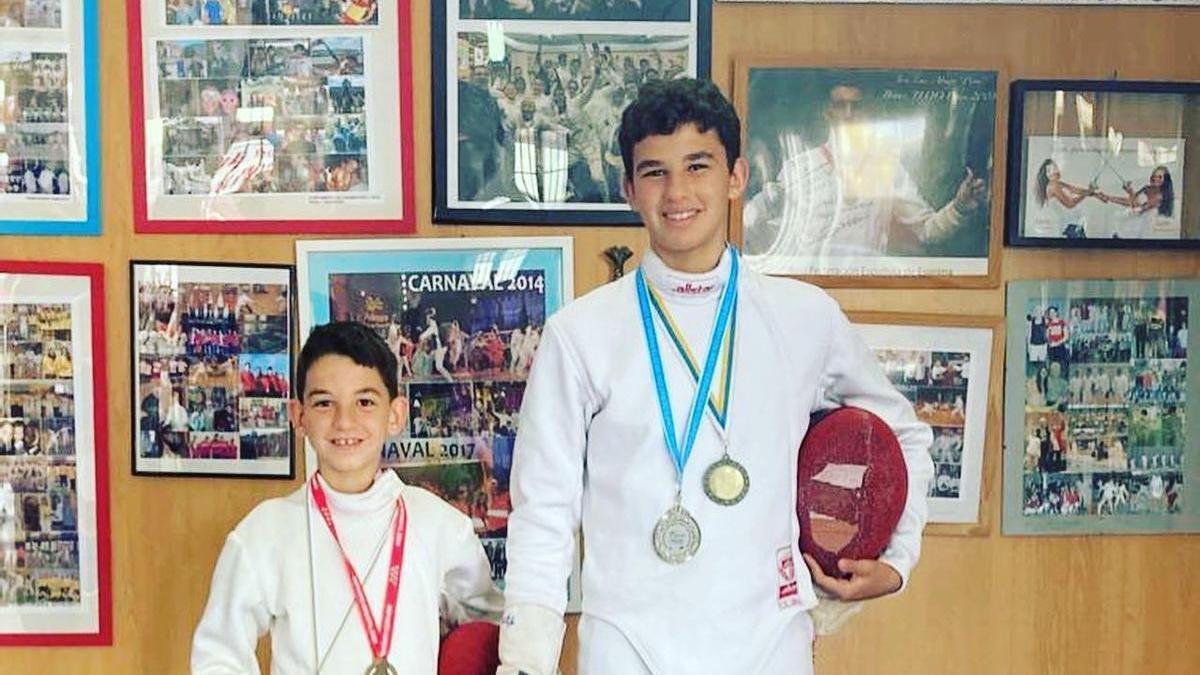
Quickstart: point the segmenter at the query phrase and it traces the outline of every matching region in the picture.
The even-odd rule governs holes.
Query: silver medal
[[[691,559],[698,551],[701,541],[701,531],[696,521],[677,501],[656,523],[653,533],[653,543],[655,551],[662,560],[670,564],[681,564]]]

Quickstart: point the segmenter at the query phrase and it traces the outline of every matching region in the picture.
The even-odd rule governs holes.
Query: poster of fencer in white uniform
[[[507,566],[506,545],[510,509],[509,480],[525,382],[535,358],[546,319],[570,297],[569,257],[559,248],[492,248],[482,240],[456,240],[457,248],[438,250],[446,240],[404,241],[407,251],[383,243],[379,249],[340,257],[329,251],[299,254],[302,292],[309,318],[302,320],[302,329],[336,320],[355,320],[376,330],[397,357],[400,392],[410,404],[407,428],[382,447],[383,466],[394,469],[405,483],[425,488],[469,516],[490,560],[493,578],[502,585]],[[356,242],[304,242],[308,248],[356,246]]]
[[[755,66],[743,67],[738,99],[746,129],[745,155],[750,163],[750,179],[739,218],[746,263],[761,272],[790,275],[981,276],[988,274],[992,177],[995,138],[996,72],[985,71],[846,69]]]
[[[1027,138],[1021,231],[1025,237],[1081,239],[1181,239],[1182,230],[1184,161],[1185,139],[1180,137],[1127,137],[1115,131],[1104,137],[1032,136]]]

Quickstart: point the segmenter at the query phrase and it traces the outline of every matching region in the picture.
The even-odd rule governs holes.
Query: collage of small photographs
[[[933,443],[929,450],[934,463],[934,475],[927,497],[959,499],[961,485],[967,396],[971,366],[969,353],[917,350],[878,349],[875,354],[886,375],[893,384],[913,405],[918,418],[933,428]]]
[[[0,193],[29,195],[64,196],[71,194],[70,157],[70,125],[68,121],[68,73],[67,54],[59,52],[38,51],[0,40]]]
[[[503,580],[506,568],[506,539],[510,502],[509,481],[519,413],[525,385],[546,319],[545,276],[541,271],[522,271],[502,290],[437,290],[438,271],[415,274],[338,274],[330,277],[330,315],[338,320],[355,319],[377,330],[398,358],[401,388],[410,405],[408,429],[384,446],[384,465],[394,468],[405,482],[427,488],[469,516],[487,551],[494,579]]]
[[[1183,488],[1189,298],[1163,296],[1155,298],[1064,298],[1028,304],[1027,320],[1023,513],[1028,516],[1149,515],[1180,513]]]
[[[326,37],[318,38],[192,40],[165,40],[157,43],[159,104],[163,120],[163,195],[194,195],[246,193],[300,193],[365,191],[369,189],[363,37]]]
[[[290,394],[289,291],[287,285],[177,282],[139,279],[137,290],[137,459],[250,461],[291,456],[291,440],[285,404]]]
[[[78,506],[76,485],[74,372],[71,350],[71,316],[69,304],[0,304],[0,607],[77,605],[80,601]]]
[[[677,27],[687,28],[691,12],[691,0],[618,1],[601,4],[547,0],[528,0],[523,3],[489,0],[460,0],[457,28],[458,176],[458,199],[469,203],[505,198],[516,202],[624,204],[621,182],[624,170],[615,136],[621,113],[645,82],[673,78],[688,72],[689,37]],[[596,18],[655,28],[628,34],[581,32],[560,33],[545,28],[548,21],[586,21]],[[499,59],[479,21],[504,20],[503,57]]]
[[[165,0],[166,25],[248,26],[373,25],[378,23],[378,8],[376,0]]]

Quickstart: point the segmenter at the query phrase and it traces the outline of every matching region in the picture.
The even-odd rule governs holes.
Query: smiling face
[[[724,147],[714,128],[701,133],[695,123],[680,125],[671,135],[649,135],[633,146],[633,174],[625,180],[628,203],[640,216],[648,231],[652,249],[673,269],[686,272],[703,272],[715,267],[725,248],[729,201],[741,195],[746,185],[748,170],[745,160],[739,157],[730,171]]]
[[[289,401],[289,415],[298,432],[308,439],[317,454],[318,469],[329,485],[340,492],[352,493],[364,491],[371,485],[380,465],[382,447],[387,438],[400,432],[407,419],[407,402],[402,396],[389,400],[388,390],[378,370],[359,365],[347,356],[328,354],[317,359],[308,370],[302,399]]]

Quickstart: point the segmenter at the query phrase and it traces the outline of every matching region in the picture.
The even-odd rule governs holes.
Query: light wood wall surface
[[[1200,603],[1200,536],[1012,538],[999,535],[999,462],[992,462],[987,504],[990,534],[970,537],[926,536],[922,561],[903,595],[877,601],[838,635],[820,640],[815,648],[818,673],[1177,674],[1200,672],[1200,631],[1195,616]],[[292,263],[294,236],[133,235],[131,221],[129,98],[124,4],[118,0],[101,0],[104,234],[98,238],[0,237],[0,259],[99,261],[106,264],[113,564],[114,645],[103,648],[0,648],[0,673],[185,673],[191,634],[205,602],[212,568],[226,533],[256,502],[294,490],[299,482],[132,477],[130,466],[128,261],[132,258]],[[800,55],[811,63],[873,62],[883,66],[990,64],[1010,77],[1053,78],[1200,79],[1200,10],[1156,7],[903,6],[718,4],[714,11],[713,78],[728,92],[738,54]],[[413,13],[418,234],[423,236],[574,235],[576,292],[586,292],[608,278],[601,250],[616,243],[644,251],[645,235],[636,228],[435,227],[431,223],[431,148],[429,7],[418,0]],[[1200,253],[1004,250],[1000,254],[1001,279],[1087,277],[1200,276]],[[1003,287],[967,290],[834,289],[847,310],[1002,316]],[[997,139],[996,195],[1002,195],[1004,136]],[[564,649],[564,673],[573,674],[574,638]],[[1003,226],[998,199],[992,227]]]

